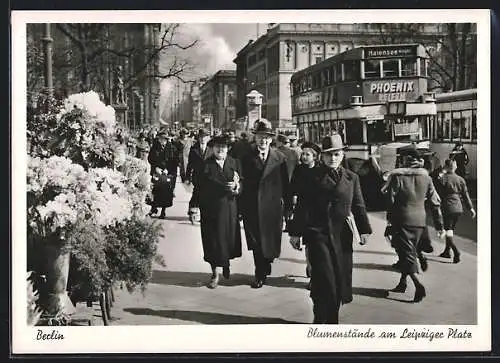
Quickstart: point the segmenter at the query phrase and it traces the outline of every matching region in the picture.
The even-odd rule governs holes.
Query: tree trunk
[[[467,23],[463,25],[461,35],[461,39],[460,50],[461,50],[459,67],[460,71],[459,78],[459,89],[466,89],[467,70],[467,39],[469,35],[471,24]]]

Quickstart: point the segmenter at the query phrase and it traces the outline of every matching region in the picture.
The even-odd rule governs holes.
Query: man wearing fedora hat
[[[399,154],[403,167],[394,170],[390,173],[387,181],[383,188],[383,192],[387,194],[389,203],[387,214],[387,221],[390,228],[392,237],[391,241],[399,257],[398,269],[401,273],[400,281],[396,287],[389,291],[401,293],[405,292],[407,287],[407,277],[410,277],[415,286],[414,302],[420,302],[426,295],[426,289],[416,276],[419,270],[418,264],[419,256],[419,245],[426,226],[426,211],[425,206],[426,200],[431,208],[435,226],[439,236],[443,236],[443,220],[440,208],[441,201],[427,170],[423,168],[424,163],[422,151],[412,144],[400,149]]]
[[[197,213],[199,206],[199,190],[198,175],[204,168],[206,159],[212,155],[212,151],[209,145],[208,146],[211,137],[209,131],[205,129],[199,129],[197,137],[197,142],[193,144],[190,150],[186,170],[186,183],[193,183],[193,189],[192,196],[189,202],[188,216],[191,222],[194,223],[194,217]]]
[[[268,120],[261,119],[255,123],[253,132],[256,140],[256,144],[252,151],[241,158],[243,188],[240,200],[240,210],[243,220],[248,249],[253,251],[255,267],[255,279],[252,283],[252,288],[260,288],[265,284],[267,276],[271,274],[271,264],[275,258],[280,257],[283,216],[288,209],[289,179],[285,156],[277,150],[270,147],[274,133]]]
[[[300,196],[295,218],[289,227],[290,242],[293,248],[300,249],[301,239],[303,244],[308,246],[308,254],[311,266],[311,276],[310,295],[313,301],[314,324],[338,324],[340,306],[352,301],[353,242],[365,244],[372,231],[368,218],[358,176],[353,172],[343,167],[344,147],[341,136],[336,133],[322,139],[322,156],[323,164],[314,169],[307,177],[308,190]]]

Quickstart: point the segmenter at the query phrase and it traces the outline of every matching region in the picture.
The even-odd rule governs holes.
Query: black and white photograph
[[[268,352],[487,351],[491,348],[490,267],[490,27],[489,10],[304,11],[300,17],[292,11],[187,11],[13,12],[12,105],[12,294],[13,348],[16,353],[168,352]]]

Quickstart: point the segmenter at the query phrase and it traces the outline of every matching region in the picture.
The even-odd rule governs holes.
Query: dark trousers
[[[262,249],[260,246],[255,246],[253,250],[253,254],[255,267],[255,277],[258,279],[263,279],[266,277],[271,274],[271,264],[273,261],[273,259],[269,259],[265,258],[263,254]]]
[[[308,246],[309,253],[309,258],[311,265],[311,297],[313,301],[314,324],[338,324],[339,312],[342,300],[340,288],[340,280],[343,279],[351,286],[351,279],[350,272],[352,268],[352,252],[347,252],[342,256],[336,256],[329,235],[326,233],[312,230],[308,230],[304,237],[304,241]],[[345,270],[342,273],[337,263],[339,258],[343,261]],[[345,276],[346,272],[349,275]]]
[[[189,202],[189,208],[199,208],[199,188],[198,183],[193,183],[193,190],[191,198]]]

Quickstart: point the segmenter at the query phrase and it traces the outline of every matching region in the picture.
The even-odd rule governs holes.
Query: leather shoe
[[[417,286],[415,291],[414,302],[418,302],[422,301],[425,296],[426,296],[426,292],[424,286],[422,285],[418,286]]]
[[[229,279],[230,277],[230,271],[229,266],[224,266],[223,269],[223,275],[225,279]]]
[[[209,284],[208,283],[208,288],[213,289],[214,289],[218,286],[219,280],[219,276],[217,275],[218,276],[212,277],[212,278]]]
[[[449,252],[443,251],[445,252],[442,252],[439,256],[439,257],[444,258],[450,258],[451,256]]]
[[[406,291],[407,285],[405,282],[399,282],[397,286],[389,291],[391,292],[404,293]]]
[[[252,288],[261,288],[265,283],[266,278],[258,278],[254,280],[251,285]]]
[[[456,264],[460,262],[460,254],[455,254],[453,259],[453,263]]]

